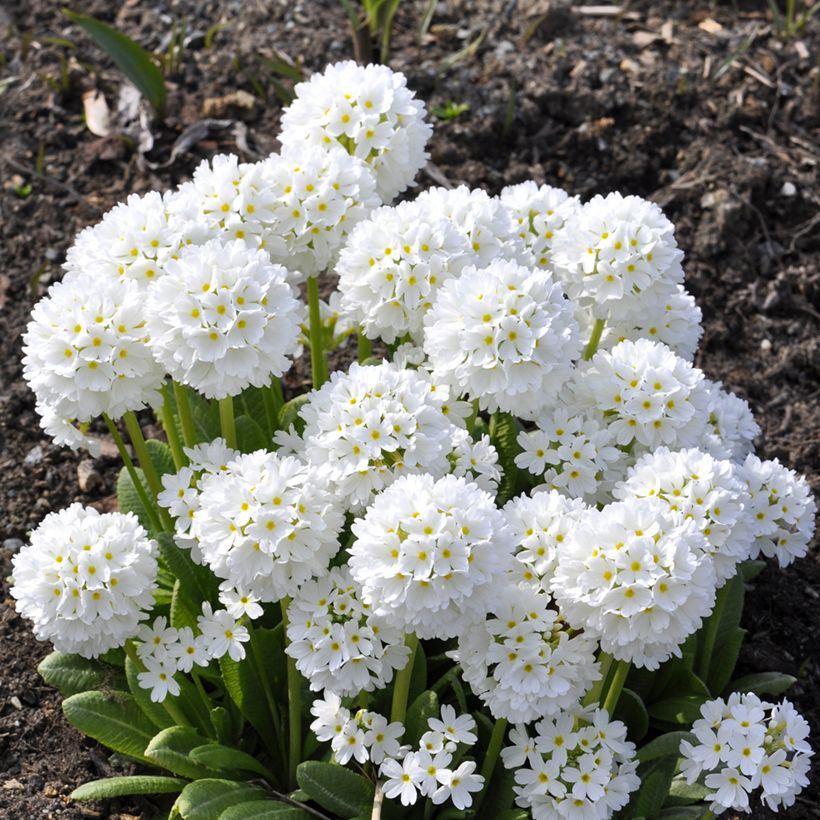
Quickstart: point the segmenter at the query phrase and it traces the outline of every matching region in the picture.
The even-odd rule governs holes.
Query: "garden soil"
[[[556,0],[441,0],[424,34],[419,27],[427,3],[404,0],[397,15],[389,64],[407,74],[409,83],[439,116],[431,146],[432,163],[420,178],[420,186],[467,183],[497,194],[504,185],[528,179],[560,186],[583,197],[615,190],[651,198],[665,208],[686,256],[687,285],[703,309],[705,330],[697,365],[750,402],[762,429],[758,451],[806,474],[816,493],[820,488],[820,270],[818,266],[818,119],[820,96],[817,19],[792,36],[781,31],[766,1],[727,3],[667,0],[581,7]],[[130,193],[167,188],[189,178],[198,161],[222,150],[253,160],[274,151],[282,104],[277,94],[290,83],[275,72],[276,62],[288,59],[309,73],[353,54],[349,25],[338,0],[178,0],[76,1],[72,8],[110,22],[150,50],[167,54],[174,29],[186,43],[170,78],[168,114],[163,124],[150,120],[109,60],[62,13],[56,0],[4,0],[0,9],[0,440],[0,577],[8,577],[11,557],[43,515],[75,501],[113,509],[117,458],[109,441],[99,460],[53,447],[38,426],[32,395],[22,380],[20,337],[33,304],[60,275],[62,260],[76,233]],[[61,716],[59,696],[41,682],[35,668],[47,651],[17,614],[4,580],[0,592],[0,816],[7,818],[152,818],[162,807],[149,801],[78,805],[66,797],[81,782],[110,774],[115,764],[99,746],[81,737]],[[820,749],[820,568],[813,552],[784,571],[771,564],[748,591],[741,672],[779,670],[798,677],[790,695],[812,724],[814,744]],[[815,766],[813,783],[786,816],[820,818],[820,770]],[[305,386],[308,369],[303,361],[288,379],[291,393]],[[444,109],[451,103],[468,108],[449,120]]]

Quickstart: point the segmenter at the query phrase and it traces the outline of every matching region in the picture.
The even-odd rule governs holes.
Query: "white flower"
[[[195,635],[191,627],[181,627],[177,632],[177,640],[169,646],[170,654],[175,658],[177,669],[182,672],[190,672],[194,665],[207,666],[210,659],[207,647],[208,640],[202,635]]]
[[[353,578],[362,588],[362,600],[373,608],[375,614],[389,619],[396,627],[415,632],[421,638],[456,636],[467,623],[490,610],[494,602],[495,588],[510,564],[513,545],[511,535],[503,515],[496,507],[491,496],[463,479],[448,475],[436,482],[430,475],[401,477],[377,497],[364,516],[353,523],[354,542],[351,547],[349,564]]]
[[[150,539],[133,514],[101,513],[76,503],[59,512],[49,514],[32,533],[30,543],[11,559],[13,567],[11,593],[16,600],[18,613],[32,622],[35,636],[40,640],[50,640],[58,651],[92,658],[121,645],[137,633],[139,622],[153,605],[157,570],[157,544]]]
[[[482,269],[467,267],[459,278],[449,280],[440,289],[433,306],[425,316],[425,334],[424,349],[429,358],[434,379],[449,384],[471,399],[478,399],[482,410],[512,412],[521,417],[533,417],[539,409],[554,402],[571,374],[572,362],[581,355],[581,346],[571,306],[560,289],[545,271],[534,271],[509,261],[497,261]]]
[[[159,389],[164,375],[147,346],[148,334],[143,308],[144,296],[134,284],[118,279],[96,279],[90,274],[80,274],[51,286],[47,296],[35,305],[31,319],[23,336],[23,375],[36,396],[38,409],[47,415],[43,424],[55,425],[70,442],[81,443],[65,426],[75,421],[88,422],[105,413],[115,420],[127,412],[139,410],[149,404],[157,407],[160,403]]]
[[[578,210],[580,203],[577,197],[571,197],[563,190],[546,185],[539,186],[532,180],[503,188],[500,195],[501,202],[511,212],[517,226],[519,235],[530,252],[537,267],[551,270],[552,247],[565,225],[568,218]]]
[[[296,84],[294,101],[283,113],[279,141],[286,147],[307,143],[327,149],[340,145],[367,163],[375,174],[381,198],[387,203],[414,182],[416,174],[424,165],[428,157],[425,146],[433,130],[424,119],[426,113],[424,104],[407,88],[405,75],[380,65],[359,66],[352,60],[329,65],[322,74],[315,74],[306,82]]]
[[[441,707],[440,718],[428,718],[428,726],[431,731],[441,733],[446,740],[454,743],[475,744],[477,740],[475,719],[469,714],[457,716],[454,707],[446,704]]]
[[[249,641],[250,637],[247,628],[239,624],[226,609],[214,611],[209,603],[205,602],[202,606],[202,614],[197,617],[197,625],[204,639],[209,657],[216,660],[227,654],[233,660],[238,662],[244,659],[245,655],[244,643]]]
[[[638,666],[653,669],[672,655],[680,656],[679,645],[699,627],[714,605],[716,580],[706,541],[693,520],[674,516],[664,502],[652,497],[612,503],[601,510],[592,509],[586,512],[571,533],[559,555],[557,567],[551,583],[553,593],[565,617],[572,626],[600,639],[603,650],[620,660],[627,660]]]
[[[443,783],[432,795],[432,802],[437,805],[442,803],[449,798],[455,807],[460,810],[466,809],[472,806],[473,799],[471,793],[480,791],[484,784],[484,776],[474,774],[477,764],[473,761],[464,761],[454,770],[446,770],[443,774]]]
[[[459,636],[458,648],[453,655],[462,666],[464,679],[485,704],[496,719],[503,718],[516,723],[526,723],[575,707],[600,674],[595,657],[598,642],[582,633],[571,637],[567,625],[555,609],[548,594],[531,589],[511,586],[501,592],[493,614],[485,622],[469,625]]]
[[[640,786],[634,744],[626,740],[626,727],[619,721],[610,721],[605,711],[589,708],[582,711],[575,710],[556,718],[545,718],[535,725],[535,738],[531,741],[523,724],[518,726],[510,733],[515,745],[501,752],[505,768],[514,769],[516,804],[530,811],[536,820],[559,820],[563,818],[605,820],[628,804],[630,794]],[[527,749],[525,758],[522,749]]]
[[[203,475],[199,486],[200,492],[190,531],[204,561],[214,573],[261,601],[276,601],[293,593],[294,588],[315,575],[324,573],[339,547],[338,536],[343,524],[342,514],[335,500],[317,481],[317,474],[297,459],[262,451],[234,458],[222,472]]]
[[[154,657],[147,657],[145,661],[146,670],[138,673],[137,678],[140,688],[151,689],[150,698],[152,702],[162,702],[168,695],[177,696],[180,692],[180,687],[174,676],[177,669],[173,659],[158,659]]]
[[[573,385],[574,394],[578,408],[604,413],[618,444],[626,447],[635,442],[639,445],[636,455],[664,444],[673,449],[696,446],[705,431],[707,398],[702,372],[661,344],[641,339],[621,342],[610,351],[598,351],[592,359],[577,369]]]
[[[728,461],[720,461],[696,448],[673,452],[662,446],[654,452],[643,456],[630,470],[627,479],[615,487],[613,493],[616,498],[621,499],[653,497],[662,500],[669,511],[694,520],[706,540],[720,585],[735,574],[737,564],[749,557],[753,537],[749,525],[747,508],[750,500],[743,482],[738,479],[736,466]]]
[[[674,237],[674,227],[658,206],[637,196],[623,196],[619,193],[611,193],[605,197],[598,195],[570,215],[553,247],[553,264],[570,297],[584,304],[591,302],[604,307],[628,295],[644,291],[656,282],[677,285],[683,280],[682,256]]]
[[[398,757],[401,748],[399,739],[404,732],[404,726],[398,722],[389,723],[384,717],[376,713],[368,712],[366,720],[367,730],[365,737],[365,743],[369,749],[369,758],[372,763],[379,765],[388,757]]]
[[[219,587],[219,601],[235,619],[240,619],[246,615],[250,621],[262,617],[263,609],[259,602],[260,598],[252,592],[235,586],[229,581],[223,581]]]
[[[403,806],[414,804],[418,798],[418,787],[424,775],[424,771],[418,761],[418,754],[411,752],[401,761],[388,758],[381,764],[380,775],[385,778],[384,789],[385,796],[392,799],[399,798]]]
[[[306,424],[303,435],[307,460],[321,469],[340,498],[355,511],[361,510],[372,500],[373,496],[403,473],[424,471],[440,476],[449,472],[450,464],[447,457],[452,448],[453,425],[444,411],[448,393],[432,384],[423,372],[407,370],[385,362],[377,366],[364,366],[354,363],[347,373],[336,371],[320,389],[311,393],[300,412]]]
[[[137,631],[136,637],[140,642],[137,646],[137,655],[143,660],[150,658],[165,660],[176,657],[172,651],[179,639],[179,633],[177,629],[168,625],[166,616],[157,616],[152,624],[142,623]]]
[[[268,384],[272,376],[281,376],[291,365],[290,357],[298,350],[300,325],[304,318],[304,307],[294,296],[286,281],[287,273],[281,266],[272,264],[265,252],[249,250],[239,242],[224,244],[217,239],[200,246],[187,247],[168,265],[166,274],[149,289],[146,311],[151,347],[157,359],[173,378],[196,389],[209,398],[223,398],[237,394],[250,385],[260,387]]]
[[[483,490],[492,494],[496,494],[502,475],[502,470],[498,462],[498,453],[496,449],[490,442],[489,436],[485,435],[475,441],[466,429],[454,427],[452,431],[452,438],[453,450],[449,457],[453,464],[452,473],[457,476],[463,476],[476,484]]]
[[[394,671],[404,668],[409,658],[409,650],[404,644],[404,633],[391,625],[388,619],[374,617],[370,608],[361,602],[360,595],[347,567],[333,567],[329,574],[303,584],[294,595],[288,610],[287,645],[286,653],[296,660],[297,669],[310,681],[311,691],[323,690],[351,697],[360,692],[383,688],[392,680]]]
[[[751,557],[755,557],[761,553],[767,557],[776,557],[781,567],[787,566],[796,559],[806,556],[814,531],[814,522],[817,506],[806,479],[780,464],[777,459],[763,462],[753,454],[749,454],[741,467],[740,476],[745,482],[751,498],[748,508],[748,521],[753,531],[754,545]]]
[[[341,697],[331,692],[327,692],[322,699],[317,699],[313,701],[310,712],[316,718],[309,726],[319,740],[323,742],[331,740],[342,733],[344,728],[351,719],[349,710],[341,705]]]
[[[42,402],[37,402],[35,409],[39,419],[40,426],[52,439],[55,445],[62,446],[67,446],[74,450],[83,448],[87,450],[92,458],[98,458],[101,452],[101,446],[99,441],[86,435],[87,423],[76,424],[69,420],[61,417],[53,408]]]
[[[716,458],[742,462],[752,450],[754,438],[760,433],[760,427],[755,421],[751,410],[747,402],[733,393],[729,393],[721,388],[721,382],[706,381],[708,424],[699,446],[709,452]]]

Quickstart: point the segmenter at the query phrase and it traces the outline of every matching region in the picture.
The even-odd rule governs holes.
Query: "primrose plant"
[[[732,679],[742,640],[743,591],[771,558],[783,566],[806,554],[816,507],[803,477],[752,452],[758,429],[747,404],[693,366],[702,314],[687,290],[673,226],[654,203],[619,192],[582,201],[550,186],[523,181],[493,197],[481,190],[433,188],[393,206],[426,163],[427,113],[400,73],[343,62],[301,84],[283,117],[282,152],[253,164],[217,155],[175,191],[131,196],[78,236],[67,257],[64,277],[34,309],[24,340],[24,368],[44,428],[56,443],[95,451],[102,423],[122,453],[116,513],[74,505],[46,517],[14,560],[12,594],[39,638],[54,643],[40,673],[65,693],[64,714],[79,730],[116,751],[123,773],[78,787],[77,800],[139,794],[163,795],[169,819],[322,818],[704,818],[757,805],[789,808],[806,783],[811,755],[806,722],[781,695],[795,679],[771,672]],[[311,390],[287,375],[304,350],[310,353]],[[347,367],[328,373],[328,353],[354,340]],[[143,438],[152,413],[164,431],[163,438]]]

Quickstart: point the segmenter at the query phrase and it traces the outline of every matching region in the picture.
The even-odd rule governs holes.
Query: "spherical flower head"
[[[464,679],[488,708],[496,720],[503,718],[515,723],[526,723],[570,709],[578,704],[591,686],[601,675],[595,658],[598,642],[580,632],[571,637],[569,627],[553,607],[549,594],[529,588],[511,585],[501,592],[493,614],[483,621],[468,625],[459,636],[458,650],[453,654],[462,667]]]
[[[423,372],[401,369],[385,361],[379,365],[364,366],[354,363],[346,374],[338,370],[319,390],[312,392],[300,413],[306,424],[303,435],[306,457],[310,463],[320,466],[341,500],[354,510],[361,510],[369,504],[375,494],[406,472],[429,472],[441,477],[450,471],[448,456],[453,448],[452,435],[454,425],[446,412],[446,390],[437,389]]]
[[[519,417],[531,418],[542,408],[555,400],[564,384],[571,377],[573,361],[581,356],[581,344],[571,305],[547,272],[529,269],[510,261],[499,260],[484,268],[467,267],[459,278],[450,280],[442,286],[431,309],[425,316],[424,349],[429,358],[434,379],[450,384],[458,392],[478,401],[482,410],[514,412]]]
[[[313,576],[325,573],[332,558],[339,549],[338,535],[343,525],[343,515],[336,500],[324,487],[316,473],[296,458],[279,456],[264,450],[234,458],[223,471],[204,475],[199,484],[198,506],[193,515],[190,534],[197,544],[203,560],[217,576],[250,591],[262,601],[276,601],[293,594],[294,588]]]
[[[644,455],[630,470],[626,480],[615,487],[613,493],[616,499],[645,498],[659,498],[670,512],[692,519],[706,539],[708,552],[713,561],[719,585],[734,576],[738,562],[748,559],[753,538],[749,525],[747,509],[750,499],[743,482],[738,478],[736,466],[725,460],[718,460],[696,448],[673,452],[662,446],[653,453]]]
[[[558,558],[556,570],[551,582],[553,593],[563,614],[571,625],[599,638],[602,649],[617,658],[651,670],[673,655],[680,656],[680,644],[699,627],[714,605],[716,586],[715,568],[707,554],[708,544],[694,521],[670,513],[666,504],[654,497],[612,503],[601,510],[590,509],[572,531]]]
[[[516,497],[508,502],[503,509],[516,545],[515,560],[510,569],[511,580],[519,584],[524,583],[534,588],[549,591],[551,578],[557,564],[559,554],[571,531],[588,508],[581,499],[572,499],[554,490]]]
[[[580,207],[580,202],[577,197],[570,197],[564,190],[547,185],[540,185],[531,180],[506,187],[501,191],[500,198],[503,205],[511,212],[520,237],[531,254],[536,267],[551,270],[552,247],[564,228],[567,221]]]
[[[535,724],[535,735],[531,738],[525,726],[517,725],[511,734],[515,744],[501,751],[505,768],[514,769],[516,804],[530,811],[533,817],[554,820],[562,818],[582,818],[590,820],[607,820],[629,803],[630,794],[638,789],[641,782],[636,772],[638,764],[634,744],[626,740],[626,727],[622,722],[610,720],[607,711],[590,708],[580,711],[566,712],[556,717],[547,717]]]
[[[362,588],[362,600],[397,627],[414,632],[421,638],[449,638],[458,635],[467,623],[482,616],[493,607],[496,587],[510,564],[513,547],[511,535],[504,516],[495,506],[492,496],[462,478],[447,476],[436,481],[429,475],[402,476],[377,497],[364,516],[353,523],[354,542],[350,549],[349,564],[353,578]]]
[[[708,423],[699,445],[703,449],[720,459],[727,459],[740,463],[753,451],[753,439],[760,433],[760,427],[756,422],[748,402],[734,394],[723,390],[720,382],[713,382],[706,380]]]
[[[761,553],[767,557],[776,557],[781,567],[787,566],[797,559],[805,556],[814,533],[817,505],[806,479],[781,464],[778,460],[762,461],[753,454],[749,454],[742,466],[739,473],[747,488],[751,499],[748,505],[747,521],[752,530],[754,541],[751,557],[756,557]]]
[[[283,114],[279,141],[286,147],[305,143],[327,149],[339,145],[369,165],[376,178],[379,194],[386,204],[412,184],[429,157],[425,148],[433,130],[425,120],[426,110],[424,104],[407,88],[405,75],[381,65],[358,66],[353,60],[330,64],[323,73],[313,75],[308,81],[297,84],[294,90],[295,99]]]
[[[776,705],[762,700],[752,693],[733,693],[727,700],[719,699],[708,701],[701,708],[702,717],[694,722],[692,729],[695,741],[681,740],[682,773],[690,784],[700,779],[712,792],[705,798],[712,801],[709,809],[718,815],[727,809],[750,812],[750,798],[758,789],[762,803],[775,811],[793,805],[796,797],[808,784],[807,774],[813,752],[807,741],[809,729],[808,724],[787,699]]]
[[[287,271],[281,266],[272,263],[265,252],[250,250],[240,242],[225,243],[212,239],[204,245],[187,247],[167,267],[167,273],[149,289],[146,311],[151,348],[156,358],[173,378],[196,389],[207,397],[220,399],[238,394],[248,386],[262,387],[289,369],[292,357],[299,348],[300,325],[305,315],[304,307],[296,298],[287,280]]]
[[[99,288],[106,280],[130,281],[143,289],[164,273],[165,264],[178,252],[186,237],[169,220],[169,206],[171,195],[151,192],[144,195],[133,194],[105,214],[100,222],[83,230],[68,251],[64,266],[67,280],[82,274],[91,274]]]
[[[356,322],[360,324],[368,338],[382,338],[387,344],[407,335],[420,344],[423,334],[423,319],[442,283],[460,273],[472,254],[466,236],[443,214],[430,212],[417,200],[378,209],[354,229],[340,255],[335,271],[339,274],[339,289],[342,295],[342,309]]]
[[[153,605],[157,570],[157,544],[150,539],[133,514],[101,513],[76,503],[59,512],[49,514],[33,532],[30,543],[14,556],[11,593],[16,598],[18,613],[32,621],[35,635],[39,640],[50,640],[58,651],[93,658],[119,646],[136,634],[140,620]]]
[[[604,305],[648,288],[655,283],[679,284],[683,279],[682,256],[674,237],[674,227],[657,205],[639,197],[611,193],[605,197],[598,195],[578,209],[567,221],[553,249],[553,259],[556,270],[571,299]]]
[[[333,692],[343,696],[353,696],[360,692],[383,688],[392,680],[394,671],[403,669],[409,659],[409,648],[404,645],[404,633],[385,619],[374,616],[371,607],[361,601],[360,592],[347,567],[333,567],[327,575],[308,581],[294,595],[288,610],[287,645],[286,653],[296,660],[297,669],[309,680],[311,690]]]
[[[696,446],[703,435],[707,424],[707,396],[702,372],[661,344],[641,339],[621,342],[610,351],[598,351],[591,360],[577,369],[573,384],[574,397],[579,408],[603,413],[618,445],[628,447],[635,441],[636,452],[645,452],[663,445],[675,448]]]
[[[47,296],[35,305],[31,319],[23,336],[23,375],[36,396],[38,405],[54,420],[88,422],[104,413],[115,419],[130,411],[136,411],[150,404],[156,406],[160,404],[159,390],[164,375],[161,367],[155,361],[147,344],[148,334],[143,306],[144,294],[132,283],[112,278],[97,279],[91,274],[78,274],[50,287]]]

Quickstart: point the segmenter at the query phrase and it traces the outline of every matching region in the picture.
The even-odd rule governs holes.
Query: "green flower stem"
[[[591,359],[596,351],[602,335],[605,325],[605,319],[596,319],[593,328],[591,336],[588,343],[585,348],[583,354],[583,359],[586,361]]]
[[[485,754],[480,773],[484,779],[484,783],[482,788],[473,804],[473,809],[477,810],[480,806],[487,793],[497,762],[503,743],[507,728],[508,722],[506,719],[499,719],[494,725],[493,731]]]
[[[171,719],[178,725],[189,727],[193,728],[192,724],[181,711],[171,695],[167,695],[161,703]],[[129,639],[124,646],[124,650],[129,658],[140,673],[146,671],[146,667],[138,655],[133,640]]]
[[[230,396],[219,400],[219,409],[220,423],[222,435],[228,446],[233,449],[238,449],[234,413],[233,398]]]
[[[122,437],[116,425],[109,416],[103,413],[103,418],[114,441],[128,473],[148,517],[151,528],[156,531],[161,531],[161,527],[157,512],[157,508],[153,500],[149,497],[139,476]]]
[[[390,722],[404,722],[407,710],[410,685],[416,652],[418,645],[418,639],[414,633],[408,633],[405,638],[405,643],[411,651],[407,665],[395,676]]]
[[[139,423],[133,411],[125,413],[123,418],[139,463],[155,499],[163,491],[163,487],[152,460]],[[170,532],[174,532],[174,525],[168,513],[164,508],[157,504],[159,518],[162,528]]]
[[[178,471],[184,466],[188,464],[188,460],[183,451],[177,428],[176,423],[169,399],[169,389],[167,383],[162,387],[163,403],[160,412],[162,424],[165,431],[174,460],[175,466]]]
[[[612,655],[602,651],[599,657],[601,677],[593,686],[582,701],[584,706],[599,702],[609,674],[613,661]]]
[[[359,363],[363,363],[367,359],[372,356],[372,344],[370,339],[365,336],[363,332],[359,330],[357,335],[358,347],[358,359]]]
[[[319,388],[327,380],[327,366],[324,348],[322,327],[319,302],[318,277],[309,277],[307,283],[307,289],[309,313],[309,329],[313,388]]]
[[[617,661],[607,693],[601,707],[607,711],[611,719],[613,715],[632,664],[627,661]]]
[[[703,682],[707,682],[708,676],[717,635],[728,595],[729,582],[727,582],[717,593],[714,609],[706,622],[703,637],[703,641],[697,667],[697,673]]]
[[[197,438],[190,406],[185,386],[173,381],[173,390],[182,429],[184,443],[186,447],[193,447],[197,442]]]
[[[289,783],[291,788],[297,788],[296,771],[301,760],[302,732],[301,721],[301,676],[297,668],[295,659],[287,656],[288,705],[289,747]],[[290,598],[286,597],[281,600],[283,634],[287,636],[288,618],[287,612],[290,602]]]

